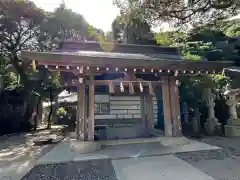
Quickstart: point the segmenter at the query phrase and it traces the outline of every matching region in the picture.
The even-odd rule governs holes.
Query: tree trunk
[[[29,83],[29,79],[26,73],[22,67],[23,66],[19,65],[20,60],[19,59],[17,53],[13,52],[12,53],[12,58],[11,56],[12,62],[14,67],[18,73],[20,77],[19,80],[20,80],[20,84],[23,84],[26,90],[30,90],[29,86],[31,86],[31,83]]]
[[[22,126],[21,124],[22,128],[21,127],[22,131],[27,131],[31,129],[32,127],[31,123],[30,121],[32,120],[34,108],[32,107],[34,107],[34,103],[32,98],[34,98],[30,96],[32,95],[30,95],[26,103],[26,107],[27,105],[23,119]]]
[[[53,110],[53,99],[52,90],[50,87],[49,92],[49,96],[51,105],[50,103],[50,111],[48,117],[48,123],[47,128],[50,129],[51,127],[51,118]]]
[[[35,112],[36,112],[34,118],[34,130],[37,130],[37,123],[38,125],[37,121],[38,123],[39,113],[39,103],[41,102],[40,97],[36,97],[37,99],[35,100],[37,100]]]
[[[37,112],[35,113],[35,116],[34,116],[34,127],[33,127],[35,131],[37,130]],[[36,110],[35,110],[36,111]]]
[[[23,92],[24,99],[27,99],[26,108],[26,110],[24,116],[24,124],[26,124],[26,126],[29,126],[29,127],[24,127],[25,128],[30,128],[30,125],[29,121],[31,120],[33,113],[32,115],[35,105],[35,101],[31,98],[36,98],[31,96],[33,95],[31,94],[32,90],[35,85],[31,82],[30,81],[24,69],[19,63],[20,61],[18,56],[16,52],[13,51],[11,54],[13,55],[9,58],[11,58],[13,66],[16,70],[19,75],[19,84],[22,84],[24,87],[24,94]]]

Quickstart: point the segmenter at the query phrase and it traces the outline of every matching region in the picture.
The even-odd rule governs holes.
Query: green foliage
[[[225,88],[228,84],[229,83],[229,79],[226,77],[222,75],[216,74],[218,75],[203,75],[199,76],[187,77],[184,76],[180,78],[181,85],[180,86],[181,100],[187,102],[189,106],[194,107],[198,106],[198,101],[201,101],[204,89],[206,89],[210,88],[213,92],[217,90],[217,89],[221,89]]]
[[[44,12],[40,9],[35,6],[35,4],[30,1],[26,0],[17,1],[13,0],[9,0],[7,1],[0,1],[0,17],[1,15],[0,22],[1,26],[0,27],[0,47],[1,47],[0,51],[5,54],[12,55],[11,53],[15,53],[23,49],[27,49],[31,48],[35,41],[36,35],[37,37],[39,25],[43,22],[44,18]],[[27,43],[31,41],[31,44]]]
[[[169,31],[167,32],[161,32],[155,33],[155,38],[158,44],[163,45],[170,46],[176,43],[181,42],[182,38],[183,39],[185,35],[183,32]]]
[[[225,32],[227,36],[234,37],[239,37],[240,35],[240,24],[234,24],[228,28]]]
[[[181,28],[189,26],[189,24],[194,26],[203,24],[207,24],[211,23],[214,24],[220,20],[226,19],[237,14],[237,12],[239,5],[239,1],[233,0],[228,1],[224,0],[218,1],[220,0],[208,0],[210,1],[202,0],[191,0],[191,2],[187,1],[171,0],[159,1],[155,1],[143,0],[139,1],[133,0],[135,1],[123,0],[115,0],[115,3],[120,10],[120,11],[125,13],[131,11],[129,10],[134,10],[134,12],[138,12],[137,14],[142,17],[149,22],[153,24],[157,22],[169,22],[177,28]]]
[[[138,16],[134,16],[133,14],[132,18],[130,14],[129,16],[126,14],[122,14],[121,16],[115,17],[117,18],[113,21],[112,26],[113,38],[116,40],[120,41],[124,41],[125,43],[134,44],[138,44],[148,39],[153,39],[153,33],[151,32],[151,28],[150,26],[145,20]]]
[[[30,1],[26,0],[17,1],[13,0],[6,1],[0,1],[0,25],[1,23],[0,30],[0,53],[11,60],[13,66],[18,74],[20,75],[21,83],[27,87],[30,85],[28,79],[27,73],[24,68],[20,63],[21,61],[18,57],[18,52],[24,49],[34,50],[37,44],[36,39],[39,33],[39,26],[43,21],[45,17],[44,12],[40,9],[35,6],[35,4]]]
[[[194,41],[198,41],[205,42],[205,43],[210,42],[214,44],[219,41],[221,41],[226,40],[226,36],[223,32],[218,29],[207,28],[203,26],[198,27],[194,28],[188,33],[187,41],[191,41],[190,42]]]
[[[16,77],[20,76],[20,84],[23,84],[26,89],[30,92],[42,92],[39,94],[44,94],[44,91],[50,87],[54,89],[61,87],[60,77],[60,73],[40,72],[36,72],[36,62],[33,61],[30,68],[23,63],[21,63],[21,60],[18,56],[20,50],[50,51],[57,47],[60,41],[64,39],[89,39],[93,38],[89,34],[88,29],[89,25],[82,15],[75,13],[71,10],[66,8],[65,4],[60,5],[53,13],[45,12],[37,7],[33,2],[26,0],[14,1],[16,0],[10,0],[8,1],[0,1],[0,53],[4,56],[3,60],[9,59],[7,63],[0,58],[1,62],[0,70],[4,72],[9,63],[15,68],[7,72],[4,76],[1,74],[2,83],[11,85],[16,83]],[[91,28],[98,33],[102,32],[93,27]],[[47,75],[52,76],[52,79],[45,78]],[[39,80],[41,84],[39,87]],[[42,76],[45,73],[45,77]]]
[[[0,88],[6,88],[11,87],[11,88],[15,85],[17,84],[17,75],[13,72],[12,71],[12,65],[11,65],[9,60],[6,58],[2,56],[0,56]]]
[[[195,60],[199,60],[202,58],[200,56],[192,54],[189,53],[191,52],[187,52],[184,56],[185,59]]]
[[[214,74],[213,76],[212,74],[212,79],[215,85],[215,88],[218,89],[222,89],[224,88],[229,84],[230,80],[229,78],[223,75],[219,74]]]
[[[62,116],[66,114],[66,111],[64,107],[61,107],[57,110],[57,114],[60,116]]]
[[[195,54],[206,58],[207,60],[212,61],[235,61],[240,58],[239,57],[238,52],[236,49],[238,45],[237,44],[238,40],[236,43],[228,43],[229,39],[230,38],[226,35],[232,35],[237,33],[239,29],[235,27],[239,25],[232,25],[229,23],[221,23],[223,24],[218,23],[221,24],[216,26],[209,25],[202,27],[197,27],[191,30],[187,37],[186,42],[178,44],[178,45],[183,52],[190,52],[190,54]],[[228,31],[228,34],[223,34]]]
[[[38,37],[38,51],[42,51],[47,50],[49,51],[53,49],[58,45],[60,41],[67,39],[69,40],[90,39],[92,36],[92,31],[101,31],[88,24],[82,15],[74,12],[70,9],[66,8],[65,4],[61,4],[58,8],[56,8],[54,12],[50,13],[46,13],[46,16],[43,23],[41,24],[40,29],[40,33]]]
[[[14,86],[15,88],[18,84],[18,77],[16,73],[12,72],[8,72],[2,76],[3,80],[3,85],[5,88],[9,88],[14,89]]]
[[[191,32],[186,35],[180,34],[181,37],[185,37],[187,38],[182,38],[178,41],[173,39],[173,33],[165,32],[158,33],[156,36],[157,42],[160,44],[165,44],[171,46],[177,46],[181,51],[184,58],[194,60],[199,60],[203,57],[210,61],[233,61],[238,58],[239,60],[239,55],[237,54],[236,47],[237,47],[236,43],[226,43],[230,35],[232,36],[238,32],[238,29],[228,23],[219,23],[219,27],[215,27],[211,25],[204,27],[200,27],[194,28]],[[194,107],[198,106],[197,98],[200,102],[202,98],[202,93],[204,89],[209,88],[213,90],[225,88],[230,82],[229,79],[221,75],[217,74],[218,75],[206,75],[202,76],[180,77],[180,81],[181,83],[180,88],[181,96],[181,100],[187,102],[189,106]],[[226,31],[229,34],[225,34]]]

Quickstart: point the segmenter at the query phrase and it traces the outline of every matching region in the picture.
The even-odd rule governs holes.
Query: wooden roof
[[[233,66],[233,67],[226,68],[224,71],[226,76],[230,77],[231,79],[231,87],[234,88],[239,88],[240,86],[239,77],[240,79],[240,67]]]
[[[183,59],[180,54],[178,49],[173,47],[150,46],[142,45],[116,44],[107,43],[103,44],[98,43],[94,42],[79,42],[69,41],[62,44],[58,50],[54,52],[37,52],[21,51],[21,57],[25,60],[35,60],[39,65],[60,66],[65,67],[63,66],[73,67],[80,66],[94,68],[107,68],[108,70],[123,69],[140,69],[145,68],[146,70],[151,69],[156,70],[160,69],[164,70],[196,70],[200,71],[204,70],[208,71],[212,70],[216,71],[220,71],[224,68],[230,67],[233,63],[231,62],[218,61],[218,62],[205,61],[201,60],[197,61]]]
[[[141,54],[165,54],[176,55],[180,57],[180,53],[178,48],[174,47],[157,46],[153,45],[143,45],[133,44],[113,43],[102,43],[90,41],[84,42],[86,41],[65,41],[61,43],[57,49],[57,51],[64,52],[84,51],[88,51],[107,52],[130,53],[136,54],[140,53]]]
[[[225,75],[232,77],[239,77],[240,75],[240,67],[236,67],[234,66],[232,67],[226,68],[225,71]]]

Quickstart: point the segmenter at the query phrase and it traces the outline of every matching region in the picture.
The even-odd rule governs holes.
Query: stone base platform
[[[226,125],[224,126],[225,130],[225,135],[228,137],[240,137],[240,126],[234,125]]]
[[[158,142],[163,145],[166,146],[180,146],[189,144],[190,142],[191,141],[184,137],[169,137],[161,136],[163,137],[159,137],[143,138],[125,139],[113,140],[109,140],[97,141],[103,146],[110,146],[119,145],[136,144],[140,144],[149,143]]]
[[[216,123],[216,124],[213,130],[209,128],[212,126],[211,125],[207,123],[204,123],[204,128],[208,134],[209,135],[221,135],[222,131],[221,133],[221,123]]]
[[[76,132],[69,132],[69,137],[72,138],[76,138]]]
[[[230,119],[227,121],[227,125],[232,126],[240,126],[240,119]]]
[[[112,140],[92,141],[79,141],[75,139],[71,139],[70,142],[70,147],[71,151],[81,153],[92,153],[98,150],[102,147],[119,145],[136,144],[141,144],[158,142],[163,145],[166,146],[181,146],[188,145],[190,142],[191,141],[184,137],[163,137],[165,136],[161,137],[143,138],[126,139]]]
[[[70,147],[73,152],[84,153],[92,153],[100,149],[101,148],[101,144],[95,141],[80,141],[73,139],[71,139],[70,142]]]

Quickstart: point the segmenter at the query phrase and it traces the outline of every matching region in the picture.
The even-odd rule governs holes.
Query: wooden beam
[[[124,81],[116,80],[112,80],[112,83],[118,85],[120,85],[121,81],[123,83],[124,87],[127,86],[127,87],[129,86],[129,82],[132,82],[133,86],[138,86],[139,88],[139,83],[141,82],[143,86],[149,86],[149,81]],[[108,85],[108,80],[96,80],[95,83],[95,85]],[[151,81],[152,84],[162,83],[162,81]],[[88,85],[91,83],[88,81],[86,81],[86,84]]]
[[[185,69],[181,68],[178,69],[174,68],[167,68],[161,69],[155,68],[147,69],[143,68],[143,67],[138,69],[134,68],[124,68],[120,69],[118,68],[114,68],[110,70],[109,68],[97,67],[82,66],[83,67],[83,71],[85,75],[100,75],[107,72],[122,72],[126,73],[126,74],[123,80],[132,80],[132,81],[136,80],[135,73],[144,72],[146,72],[158,74],[158,76],[197,76],[207,74],[216,74],[221,73],[222,75],[223,69],[213,69],[215,68],[207,69],[199,69],[186,67]],[[49,64],[51,65],[42,64],[42,62],[39,62],[38,65],[43,66],[43,65],[51,71],[60,71],[68,73],[72,73],[76,75],[81,74],[79,70],[81,66],[80,66],[74,65],[70,66],[67,64],[64,65],[60,63],[61,64],[52,63],[55,65]]]
[[[143,86],[149,87],[149,81],[136,81],[132,82],[133,83],[131,84],[135,87],[139,87],[140,83],[141,82]],[[109,80],[95,80],[94,83],[96,85],[104,85],[109,86]],[[66,85],[73,86],[78,86],[78,80],[74,80],[74,83],[68,82],[67,81]],[[121,81],[116,81],[112,80],[113,88],[115,85],[119,86],[121,82]],[[122,81],[123,85],[125,86],[123,87],[127,87],[129,86],[129,82],[130,82],[132,81]],[[163,82],[161,81],[152,81],[151,84],[160,84]],[[90,81],[88,79],[86,82],[85,80],[85,85],[90,85]]]
[[[94,117],[95,119],[94,114],[94,103],[95,99],[94,101],[95,92],[94,77],[92,76],[90,76],[89,93],[89,109],[88,126],[88,139],[89,141],[93,141],[94,139],[95,128]]]
[[[163,100],[163,104],[164,120],[165,136],[172,136],[172,129],[171,114],[170,97],[169,86],[169,82],[168,77],[163,77],[162,94]]]

